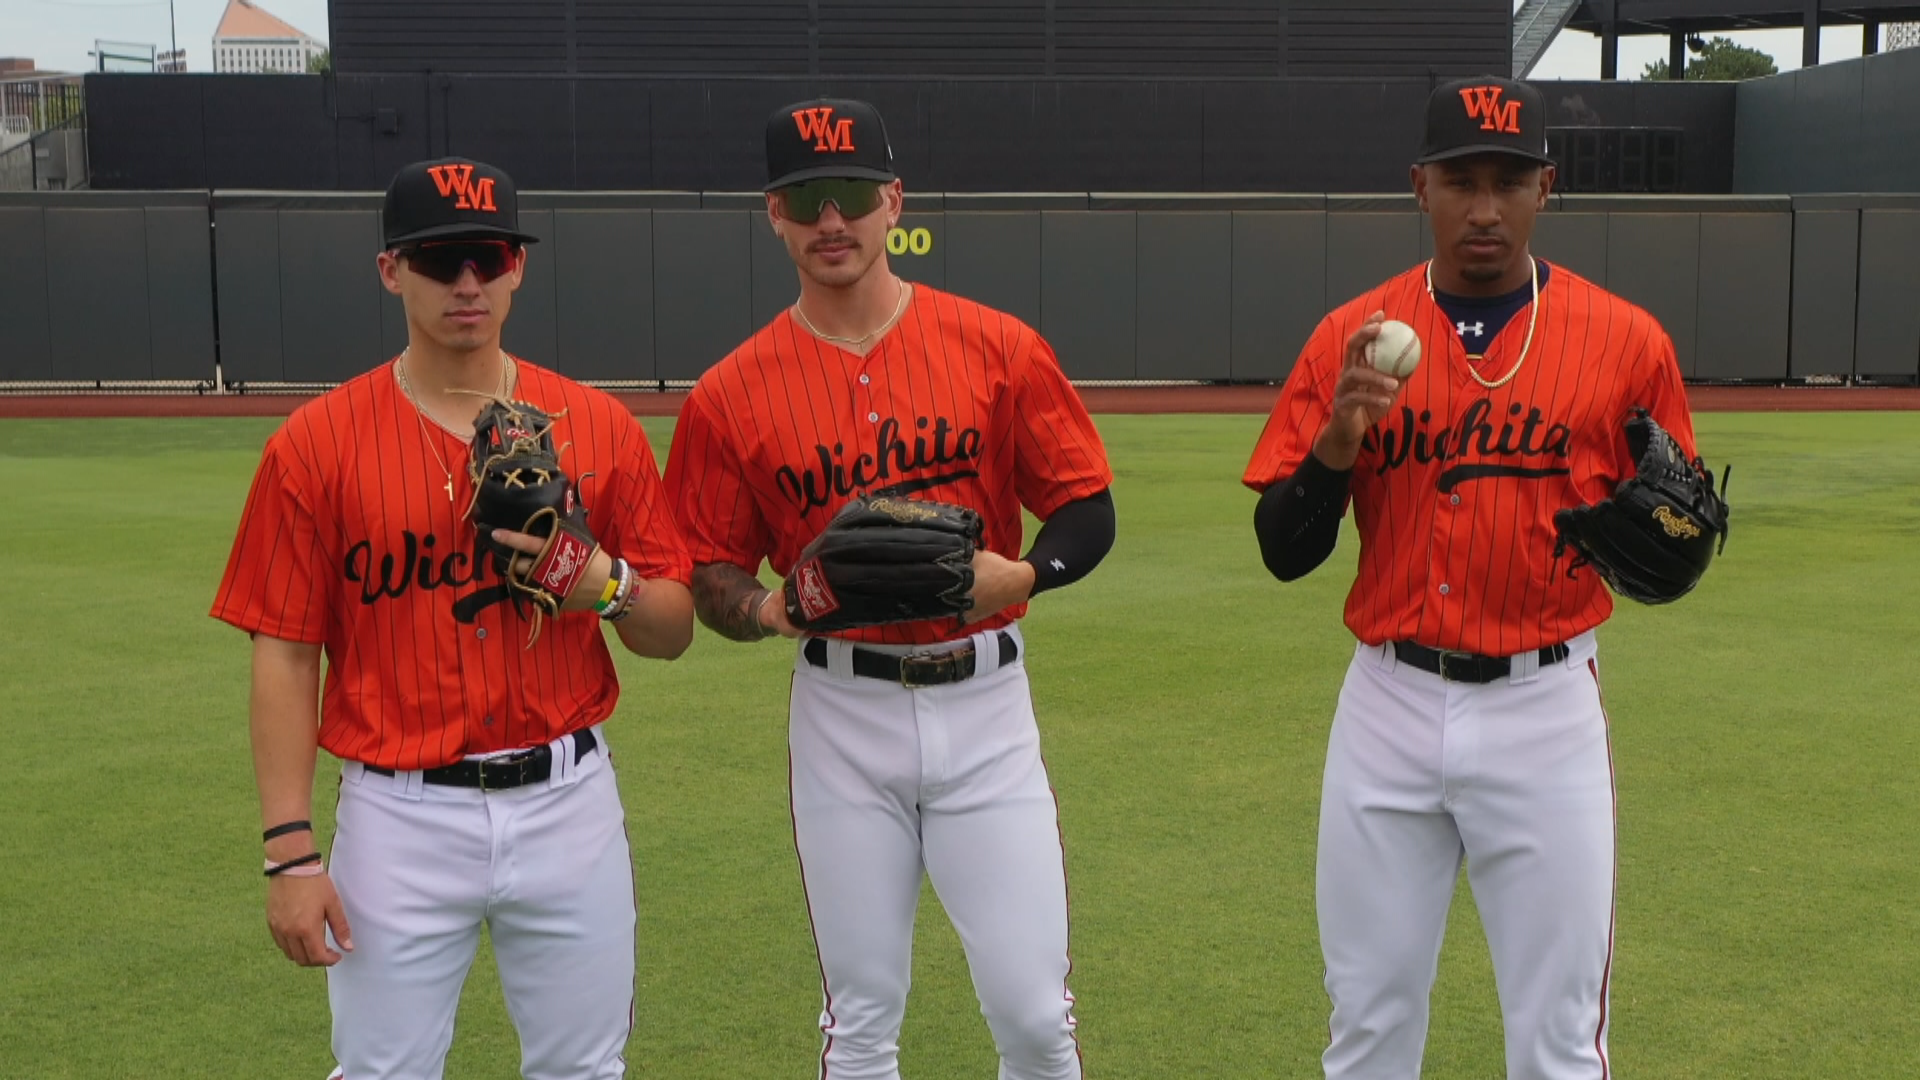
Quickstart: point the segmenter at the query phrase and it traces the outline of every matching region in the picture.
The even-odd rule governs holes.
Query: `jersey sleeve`
[[[325,537],[319,527],[315,507],[316,485],[293,453],[284,428],[268,442],[252,484],[226,568],[211,611],[213,617],[248,632],[305,644],[323,644],[330,614],[326,569],[330,562]]]
[[[1625,435],[1625,426],[1636,408],[1646,408],[1654,420],[1678,441],[1690,458],[1696,454],[1694,435],[1684,385],[1671,338],[1651,316],[1637,312],[1636,334],[1644,327],[1643,344],[1627,354],[1630,363],[1614,400],[1614,409],[1598,439],[1599,452],[1593,463],[1592,481],[1597,487],[1593,498],[1602,498],[1623,480],[1635,476],[1638,469]]]
[[[1100,436],[1079,395],[1066,378],[1051,347],[1039,335],[1028,328],[1009,366],[1014,397],[1015,461],[1015,493],[1021,504],[1043,521],[1064,504],[1091,496],[1110,487],[1114,478]]]
[[[655,458],[640,421],[630,418],[622,425],[618,461],[624,482],[617,487],[611,535],[602,540],[614,555],[623,559],[645,580],[671,580],[690,586],[692,563],[665,488]]]
[[[1257,442],[1242,482],[1255,491],[1264,492],[1270,485],[1298,471],[1330,417],[1333,394],[1342,358],[1336,324],[1331,316],[1321,322],[1310,337],[1285,383]]]
[[[755,573],[771,548],[771,532],[757,505],[742,462],[724,424],[716,420],[701,387],[697,385],[682,407],[669,451],[665,487],[694,566],[725,561]]]
[[[1634,404],[1646,407],[1654,420],[1677,440],[1690,457],[1697,454],[1690,410],[1682,375],[1671,337],[1655,324],[1643,357],[1646,367],[1644,387]]]

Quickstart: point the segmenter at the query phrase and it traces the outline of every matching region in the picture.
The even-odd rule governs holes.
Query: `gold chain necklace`
[[[1471,363],[1466,364],[1470,376],[1483,387],[1490,390],[1498,389],[1513,379],[1527,358],[1534,337],[1539,307],[1539,278],[1537,261],[1529,254],[1532,285],[1532,301],[1529,308],[1529,326],[1526,338],[1520,355],[1509,372],[1497,381],[1490,382],[1482,378]],[[1426,285],[1430,299],[1438,306],[1432,279],[1433,260],[1430,259],[1426,267]]]
[[[798,300],[791,306],[794,314],[808,331],[819,339],[832,343],[852,345],[860,345],[891,328],[900,317],[904,310],[908,295],[904,279],[897,279],[898,302],[892,315],[876,329],[858,338],[842,337],[825,334],[816,328],[807,318],[801,308]]]
[[[415,394],[406,370],[405,362],[411,350],[407,348],[396,361],[394,370],[397,382],[403,393],[414,407],[423,438],[445,478],[444,488],[451,506],[455,498],[451,470],[435,445],[437,441],[426,425],[427,410]],[[497,397],[505,398],[513,370],[511,357],[506,355]],[[434,425],[464,441],[468,438],[452,430],[435,418]]]

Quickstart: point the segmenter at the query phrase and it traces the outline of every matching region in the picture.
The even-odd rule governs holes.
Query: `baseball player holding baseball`
[[[1432,94],[1412,186],[1433,230],[1434,258],[1335,309],[1317,327],[1288,378],[1243,477],[1260,493],[1255,525],[1265,565],[1284,582],[1302,577],[1328,558],[1350,503],[1360,539],[1358,575],[1344,613],[1358,644],[1333,715],[1319,820],[1317,903],[1332,1013],[1324,1070],[1330,1080],[1414,1080],[1421,1072],[1431,990],[1456,877],[1464,859],[1490,947],[1505,1022],[1507,1074],[1513,1080],[1605,1080],[1614,920],[1615,806],[1607,717],[1602,702],[1594,630],[1613,610],[1602,577],[1560,557],[1557,518],[1610,497],[1637,466],[1623,428],[1641,408],[1692,458],[1692,422],[1670,338],[1649,314],[1528,250],[1534,224],[1554,182],[1541,95],[1518,81],[1489,77],[1443,85]],[[1425,344],[1426,359],[1400,380],[1374,369],[1367,358],[1386,318],[1407,323]]]
[[[380,279],[404,304],[409,344],[402,355],[301,406],[267,442],[211,614],[252,635],[251,735],[264,830],[268,922],[276,944],[298,965],[327,967],[336,1075],[358,1080],[435,1080],[442,1075],[462,986],[486,925],[530,1080],[620,1077],[632,1017],[636,915],[629,847],[603,725],[620,695],[601,621],[636,655],[673,659],[691,642],[690,566],[640,425],[613,398],[502,352],[499,338],[534,238],[520,230],[512,179],[487,164],[448,158],[402,168],[385,196]],[[476,500],[468,465],[476,420],[494,399],[528,402],[552,418],[570,512],[583,502],[594,533],[554,569],[556,613],[533,633],[536,611],[502,582],[502,565],[523,582],[532,555],[550,550],[545,539],[519,531],[478,531],[467,510]],[[335,838],[325,859],[309,823],[317,745],[341,759]]]
[[[676,429],[665,478],[693,557],[696,612],[709,627],[734,641],[797,638],[789,720],[791,809],[801,876],[823,978],[821,1076],[835,1080],[896,1080],[916,907],[924,872],[959,934],[1006,1080],[1064,1080],[1081,1076],[1071,994],[1066,883],[1057,808],[1041,758],[1018,621],[1033,595],[1078,581],[1106,555],[1115,533],[1110,471],[1098,433],[1047,344],[1018,319],[896,276],[885,251],[904,198],[880,115],[866,102],[823,99],[777,109],[766,126],[768,219],[798,268],[800,299],[705,374],[690,393]],[[849,501],[929,519],[937,502],[976,515],[984,531],[967,566],[966,615],[808,632],[804,627],[837,606],[830,573],[769,591],[754,576],[764,559],[786,577]],[[1019,557],[1023,506],[1044,522],[1025,558]]]

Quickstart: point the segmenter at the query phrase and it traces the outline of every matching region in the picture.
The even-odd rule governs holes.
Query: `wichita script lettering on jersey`
[[[1540,407],[1525,408],[1525,418],[1518,426],[1512,421],[1522,416],[1523,406],[1517,402],[1507,405],[1508,417],[1496,431],[1489,419],[1493,407],[1487,399],[1478,399],[1468,407],[1457,426],[1432,430],[1432,412],[1401,405],[1397,416],[1384,421],[1363,438],[1363,447],[1379,454],[1376,476],[1404,467],[1410,457],[1418,464],[1451,463],[1438,474],[1437,487],[1443,493],[1466,481],[1497,476],[1533,478],[1567,475],[1572,433],[1564,423],[1548,424]],[[1549,459],[1557,464],[1545,465],[1512,464],[1489,461],[1465,461],[1469,458]]]
[[[958,428],[947,418],[920,416],[913,421],[916,431],[910,444],[902,435],[900,422],[890,417],[877,426],[875,452],[860,452],[849,460],[845,443],[817,444],[812,451],[815,460],[798,469],[784,464],[775,473],[781,494],[803,512],[839,503],[883,484],[875,494],[903,494],[926,490],[978,476],[977,465],[982,449],[982,434],[976,427]],[[888,482],[920,470],[960,466],[938,474]]]
[[[439,539],[434,535],[418,536],[411,530],[402,530],[402,553],[384,552],[378,556],[378,570],[375,574],[375,554],[370,540],[360,540],[348,549],[342,566],[346,580],[358,584],[361,603],[370,605],[383,598],[399,599],[412,587],[430,591],[443,587],[457,588],[482,582],[490,574],[491,566],[479,537],[475,536],[472,552],[455,550],[436,561],[434,549]]]

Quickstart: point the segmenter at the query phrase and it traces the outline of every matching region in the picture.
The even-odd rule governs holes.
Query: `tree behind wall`
[[[1699,81],[1737,81],[1779,74],[1775,61],[1767,53],[1743,46],[1727,38],[1717,36],[1707,40],[1685,66],[1684,79]],[[1671,74],[1667,61],[1659,60],[1646,65],[1641,78],[1648,81],[1667,80]]]

